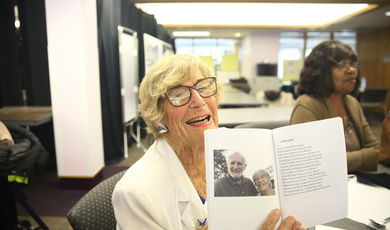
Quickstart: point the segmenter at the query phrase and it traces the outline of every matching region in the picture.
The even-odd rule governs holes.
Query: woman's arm
[[[151,204],[142,194],[136,194],[135,189],[131,192],[125,190],[127,189],[115,189],[113,193],[112,200],[115,216],[117,223],[117,230],[135,229],[162,230],[163,228],[153,217],[152,212],[154,205],[155,204]]]

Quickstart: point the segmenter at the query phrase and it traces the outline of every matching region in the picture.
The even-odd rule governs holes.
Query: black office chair
[[[361,106],[364,110],[370,109],[374,109],[378,108],[383,109],[385,117],[387,113],[387,102],[386,97],[387,99],[387,93],[388,89],[386,88],[366,88],[364,92],[363,92],[359,95],[359,99]]]
[[[116,184],[122,177],[126,171],[126,169],[116,174],[101,182],[92,189],[81,198],[69,211],[67,215],[67,219],[74,230],[116,230],[116,221],[112,205],[111,198],[114,188]]]
[[[24,185],[28,184],[28,179],[33,173],[40,174],[45,169],[48,161],[48,153],[41,143],[37,136],[32,132],[20,126],[5,123],[6,126],[13,138],[15,144],[10,146],[4,145],[0,145],[0,185],[1,203],[0,212],[5,220],[1,222],[2,229],[9,229],[11,226],[19,224],[27,229],[33,229],[29,221],[23,220],[18,220],[17,215],[16,205],[15,201],[18,201],[27,212],[36,222],[40,226],[34,229],[49,230],[49,228],[31,206],[28,204],[26,195],[23,189]],[[3,215],[3,211],[6,211],[6,215]]]

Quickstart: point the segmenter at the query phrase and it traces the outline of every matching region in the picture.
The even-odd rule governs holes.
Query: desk
[[[356,182],[356,177],[348,180],[348,218],[369,225],[369,218],[380,220],[390,216],[390,191],[389,189],[377,186],[371,186]],[[377,173],[385,172],[390,174],[390,168],[386,166],[379,164]],[[388,230],[390,227],[390,223],[385,224]]]
[[[282,126],[289,125],[290,118],[293,108],[294,107],[258,107],[254,108],[222,108],[218,109],[218,114],[219,126],[224,127],[233,127],[238,125],[247,124],[255,124],[258,128],[262,127],[266,128],[273,127],[278,127]]]
[[[225,108],[229,107],[230,108],[235,107],[233,108],[250,107],[257,107],[269,105],[267,101],[260,101],[258,100],[253,96],[232,87],[233,86],[227,85],[223,85],[220,99],[219,104],[220,108]]]
[[[52,112],[50,106],[7,106],[0,109],[0,120],[5,123],[18,125],[25,126],[37,126],[46,123],[52,119]]]

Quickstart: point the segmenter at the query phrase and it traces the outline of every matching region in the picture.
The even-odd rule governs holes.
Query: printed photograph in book
[[[214,150],[214,196],[218,197],[251,196],[266,196],[275,195],[274,170],[272,166],[272,162],[267,162],[268,167],[262,168],[261,165],[264,165],[264,162],[248,162],[244,154],[237,150],[219,149]],[[258,168],[252,173],[248,174],[246,170],[249,163],[255,167],[249,167],[253,169]]]

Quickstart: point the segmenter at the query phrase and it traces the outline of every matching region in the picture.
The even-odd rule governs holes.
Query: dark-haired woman
[[[389,143],[382,143],[381,147],[374,136],[360,106],[359,102],[352,95],[356,94],[360,85],[360,74],[357,54],[348,45],[338,41],[324,41],[315,47],[305,61],[304,66],[300,74],[300,81],[298,87],[298,91],[299,97],[291,116],[290,124],[293,124],[330,118],[339,116],[343,119],[347,154],[347,164],[349,172],[361,170],[374,171],[377,169],[377,162],[390,158],[390,152],[388,148]],[[386,135],[387,131],[385,127],[389,127],[390,120],[389,116],[384,119],[384,128],[381,135]]]

